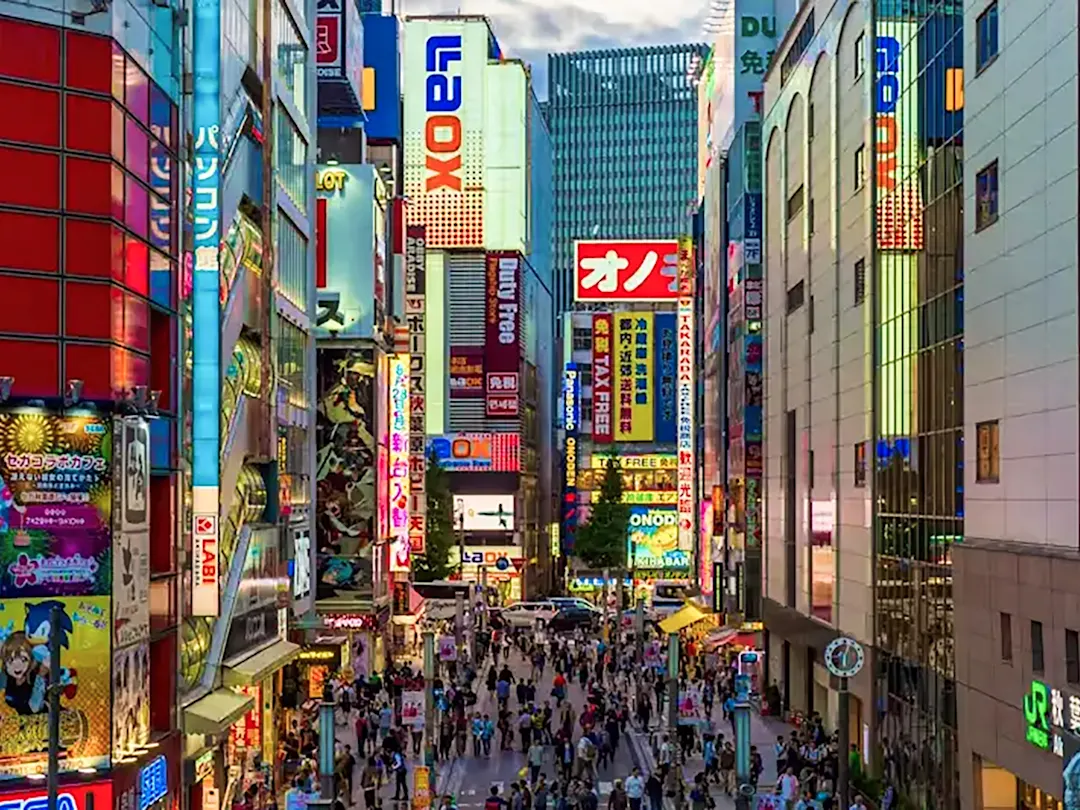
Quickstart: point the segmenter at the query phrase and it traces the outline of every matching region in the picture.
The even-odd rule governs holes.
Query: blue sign
[[[194,261],[192,300],[193,361],[192,380],[192,487],[212,489],[215,502],[219,485],[221,407],[219,246],[222,239],[220,200],[220,114],[221,0],[196,0],[194,7],[193,80],[193,113],[194,155],[192,200]]]
[[[676,373],[677,357],[676,334],[676,317],[674,313],[657,313],[654,317],[654,369],[656,392],[654,403],[654,429],[655,441],[659,443],[674,443],[676,439]]]
[[[364,15],[362,22],[364,31],[363,47],[365,72],[363,102],[365,117],[364,129],[369,140],[401,142],[402,132],[399,73],[399,24],[396,16]],[[374,93],[369,93],[367,83],[373,79]]]
[[[572,554],[574,548],[577,524],[577,486],[578,450],[577,446],[580,415],[580,386],[579,375],[575,363],[569,362],[565,366],[563,393],[563,425],[565,433],[564,458],[564,474],[561,548],[566,555]]]
[[[139,771],[139,802],[140,810],[145,810],[168,794],[168,767],[166,757],[162,755],[157,757]]]
[[[759,264],[763,261],[761,255],[762,247],[762,193],[748,192],[744,194],[744,260],[746,264]]]

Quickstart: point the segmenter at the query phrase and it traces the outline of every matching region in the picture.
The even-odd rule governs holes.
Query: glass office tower
[[[565,312],[572,306],[573,241],[585,238],[672,238],[690,231],[689,205],[696,204],[697,92],[692,80],[698,64],[704,60],[708,49],[700,43],[636,48],[588,51],[549,55],[549,95],[546,110],[552,140],[553,200],[552,256],[556,289],[556,312]]]

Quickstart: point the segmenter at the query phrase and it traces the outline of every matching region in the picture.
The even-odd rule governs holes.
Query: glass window
[[[998,163],[996,160],[977,173],[976,181],[976,230],[982,230],[997,221],[999,208],[998,187]]]
[[[288,218],[279,214],[278,219],[278,240],[277,273],[279,288],[282,294],[300,309],[306,311],[308,298],[307,289],[307,255],[308,243],[305,237]]]
[[[275,69],[279,77],[292,94],[294,102],[301,112],[306,112],[306,67],[308,55],[307,49],[300,37],[297,27],[283,3],[275,1],[272,14],[275,57]],[[302,3],[296,4],[302,7]]]
[[[306,358],[308,336],[300,329],[284,319],[279,319],[280,333],[278,340],[278,371],[279,379],[287,390],[286,396],[289,403],[297,407],[307,408],[307,391],[305,383]]]
[[[1031,645],[1032,667],[1033,672],[1042,674],[1045,670],[1045,664],[1043,630],[1043,626],[1041,622],[1032,620],[1030,624],[1031,634]]]
[[[866,53],[865,38],[865,34],[861,33],[856,39],[854,45],[854,79],[857,80],[862,76],[865,70]]]
[[[308,175],[306,164],[308,145],[291,119],[280,107],[277,119],[277,133],[278,179],[285,191],[292,201],[302,212],[307,213]]]
[[[865,145],[860,145],[856,150],[854,154],[854,189],[859,190],[864,186],[866,174]]]
[[[998,13],[997,2],[992,2],[977,19],[976,33],[977,37],[976,48],[977,71],[980,71],[992,61],[998,53]]]

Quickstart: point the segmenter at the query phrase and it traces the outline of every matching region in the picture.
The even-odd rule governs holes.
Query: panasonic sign
[[[426,76],[425,107],[427,116],[424,133],[426,191],[446,188],[460,192],[462,188],[462,154],[463,130],[460,112],[463,98],[461,69],[462,53],[462,37],[458,35],[435,35],[428,38],[426,44]]]

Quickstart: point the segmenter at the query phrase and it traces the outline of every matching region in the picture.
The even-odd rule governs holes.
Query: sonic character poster
[[[86,767],[99,767],[108,763],[111,731],[110,704],[110,656],[111,626],[109,597],[66,597],[46,599],[0,599],[0,736],[0,778],[21,776],[46,770],[48,709],[45,689],[54,677],[62,684],[60,733],[61,739],[60,769],[68,771]],[[59,635],[61,668],[59,673],[49,672],[49,638]],[[60,608],[59,621],[53,622],[53,607]]]

